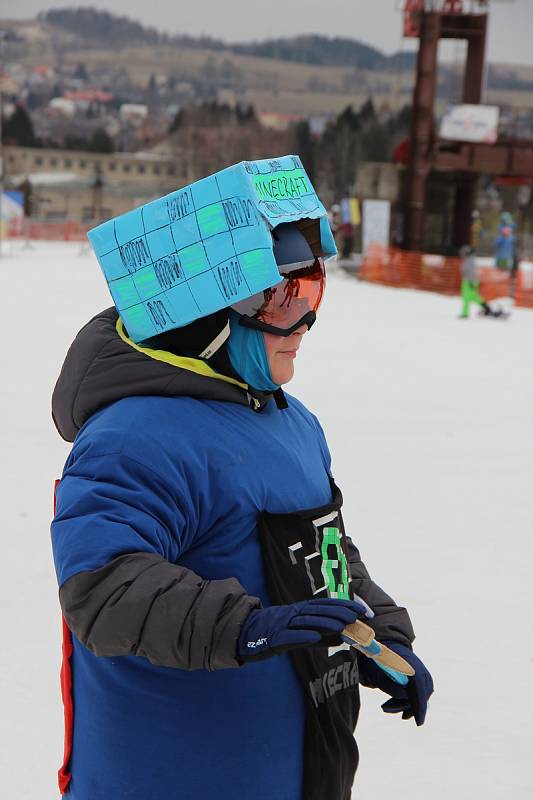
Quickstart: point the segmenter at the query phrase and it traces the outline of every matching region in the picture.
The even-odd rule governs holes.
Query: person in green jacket
[[[489,305],[479,292],[479,280],[477,274],[475,249],[468,245],[464,245],[460,250],[461,262],[461,275],[462,279],[461,284],[462,310],[459,318],[464,319],[469,318],[470,303],[475,303],[481,307],[485,315],[489,316],[494,315]]]

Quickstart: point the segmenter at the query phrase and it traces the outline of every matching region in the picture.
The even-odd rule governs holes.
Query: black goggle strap
[[[316,320],[316,312],[311,310],[301,317],[298,321],[288,328],[280,328],[264,322],[256,318],[245,315],[240,315],[239,320],[239,325],[246,327],[255,329],[270,333],[279,336],[288,337],[304,324],[310,329]]]

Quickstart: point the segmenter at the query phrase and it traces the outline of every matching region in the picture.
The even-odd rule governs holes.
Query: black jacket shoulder
[[[96,411],[124,397],[153,395],[162,396],[190,396],[205,399],[250,404],[250,396],[245,385],[233,379],[217,373],[200,360],[185,358],[135,345],[124,333],[115,308],[111,307],[92,318],[78,333],[68,351],[52,395],[52,416],[59,434],[67,441],[72,442],[83,425]],[[268,397],[258,398],[254,396],[255,410],[268,402]]]

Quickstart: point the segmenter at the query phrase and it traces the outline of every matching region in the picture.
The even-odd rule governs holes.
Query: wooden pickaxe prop
[[[396,682],[402,685],[407,684],[409,677],[415,675],[415,670],[407,661],[387,647],[376,640],[373,629],[359,620],[345,627],[342,634],[344,641],[351,645],[366,656],[372,659]]]

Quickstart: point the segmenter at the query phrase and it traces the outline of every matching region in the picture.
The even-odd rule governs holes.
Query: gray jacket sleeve
[[[156,665],[192,670],[204,668],[210,670],[241,666],[236,658],[237,642],[241,626],[251,610],[260,606],[260,600],[248,595],[236,579],[205,581],[189,569],[170,563],[157,554],[139,552],[120,556],[101,568],[76,574],[66,581],[60,589],[60,603],[69,628],[86,647],[98,656],[113,656],[134,655],[143,656]]]
[[[393,599],[372,580],[364,564],[361,560],[359,551],[350,539],[346,537],[352,586],[355,593],[364,599],[373,610],[375,614],[374,618],[366,621],[374,630],[378,640],[385,640],[396,641],[410,647],[415,637],[412,625],[407,610],[402,607],[397,606]]]

